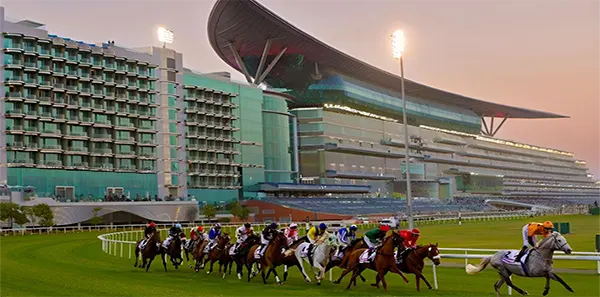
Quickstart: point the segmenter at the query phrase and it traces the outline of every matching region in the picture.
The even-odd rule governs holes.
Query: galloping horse
[[[508,256],[511,254],[515,255],[518,251],[499,251],[493,255],[483,259],[479,265],[475,266],[470,264],[466,266],[466,270],[467,274],[475,274],[485,269],[487,265],[491,263],[491,266],[497,270],[502,278],[496,282],[494,286],[497,296],[500,296],[499,288],[506,282],[506,284],[522,295],[527,295],[527,292],[515,286],[509,277],[513,274],[528,277],[546,277],[546,282],[545,289],[543,293],[544,296],[548,294],[550,287],[550,279],[557,281],[563,285],[569,292],[573,292],[572,288],[553,272],[552,260],[554,251],[562,251],[569,254],[573,251],[564,237],[559,232],[553,232],[552,234],[541,241],[538,247],[530,250],[528,258],[522,264],[519,259],[512,259]]]
[[[247,237],[245,241],[241,243],[236,254],[230,256],[232,260],[229,264],[229,268],[230,272],[234,261],[236,264],[236,270],[238,279],[241,279],[243,272],[243,265],[245,265],[247,261],[248,255],[252,247],[260,243],[260,235],[256,234],[252,234]]]
[[[201,237],[195,245],[194,245],[192,253],[193,259],[194,259],[196,263],[194,268],[196,272],[199,272],[200,268],[203,268],[203,260],[205,255],[204,250],[206,246],[209,242],[208,240]],[[190,267],[191,269],[191,264]]]
[[[138,261],[140,254],[142,255],[142,264],[139,268],[146,268],[146,272],[148,271],[150,266],[154,259],[157,254],[161,254],[161,256],[165,272],[167,271],[166,264],[165,256],[165,252],[160,243],[161,241],[157,232],[153,232],[147,241],[145,246],[141,251],[139,247],[142,240],[138,241],[136,245],[135,251],[136,257],[134,267],[137,267]]]
[[[246,265],[248,272],[248,281],[257,274],[251,271],[254,262],[260,264],[260,269],[262,278],[265,285],[266,283],[266,279],[265,270],[269,267],[269,273],[273,272],[276,278],[277,283],[280,285],[282,284],[281,280],[280,280],[276,271],[276,267],[282,264],[281,260],[283,256],[282,252],[282,248],[288,248],[287,238],[285,236],[282,232],[278,232],[276,236],[272,240],[264,253],[264,256],[259,259],[255,258],[256,249],[258,248],[258,245],[252,247],[247,257],[247,261]]]
[[[167,249],[167,255],[169,255],[171,261],[175,268],[176,269],[178,269],[178,266],[182,264],[183,260],[182,255],[182,242],[181,237],[183,233],[180,233],[171,240]]]
[[[217,245],[212,249],[208,255],[207,259],[204,260],[202,267],[206,266],[206,263],[210,261],[210,267],[206,274],[210,274],[213,270],[214,262],[219,261],[219,275],[221,275],[221,271],[224,265],[226,268],[229,260],[228,251],[228,246],[231,239],[228,233],[224,233],[217,238]]]
[[[416,282],[416,287],[417,291],[420,291],[420,281],[421,279],[425,282],[429,289],[432,289],[432,287],[423,274],[422,271],[424,267],[424,259],[427,258],[431,260],[436,266],[440,264],[440,258],[437,242],[435,245],[431,244],[424,246],[419,246],[415,249],[409,252],[402,263],[397,265],[402,272],[406,273],[415,274]],[[376,283],[371,285],[377,287],[379,282],[379,276],[376,276]],[[398,257],[400,257],[400,253],[398,253]]]
[[[325,270],[327,272],[336,266],[341,268],[345,268],[353,251],[357,249],[361,249],[368,248],[368,245],[364,242],[363,238],[359,238],[350,242],[343,252],[343,256],[341,259],[337,257],[333,258],[328,264]],[[366,280],[362,275],[358,275],[364,283]]]
[[[349,289],[352,284],[356,282],[356,278],[360,275],[362,271],[368,268],[376,271],[383,285],[385,291],[387,291],[387,283],[384,278],[385,274],[390,271],[401,275],[404,281],[408,283],[408,281],[396,265],[394,255],[394,248],[404,249],[403,239],[399,234],[391,230],[385,238],[382,247],[376,251],[376,254],[372,263],[368,261],[362,264],[360,260],[362,254],[368,250],[366,249],[357,249],[352,252],[346,267],[340,276],[334,283],[339,284],[345,275],[352,271],[353,274],[349,283],[346,289]]]
[[[307,261],[312,269],[316,268],[320,271],[314,275],[318,285],[320,285],[325,276],[325,269],[331,258],[331,253],[338,245],[336,236],[326,232],[315,242],[316,246],[313,249],[313,254],[311,258],[309,254],[303,255],[303,250],[308,248],[311,244],[302,242],[294,252],[306,282],[310,282],[310,278],[306,274],[303,264],[303,259]]]

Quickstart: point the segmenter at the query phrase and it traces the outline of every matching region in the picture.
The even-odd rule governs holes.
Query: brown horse
[[[263,281],[266,285],[266,279],[265,270],[269,267],[269,273],[272,272],[275,276],[276,280],[279,285],[283,285],[280,280],[276,271],[276,267],[282,264],[281,261],[284,255],[282,253],[282,248],[288,249],[288,244],[287,239],[282,232],[278,232],[274,239],[273,238],[264,253],[264,256],[259,259],[255,259],[255,253],[259,245],[254,246],[250,249],[250,253],[248,254],[246,266],[248,271],[248,281],[257,274],[251,270],[254,264],[256,263],[260,265],[260,270]]]
[[[204,239],[203,237],[200,237],[194,245],[192,253],[192,256],[196,263],[194,268],[196,272],[199,272],[200,268],[203,268],[203,260],[205,255],[204,250],[209,241]]]
[[[406,273],[415,274],[416,282],[416,287],[417,291],[420,291],[420,280],[422,279],[430,290],[432,287],[423,274],[422,271],[424,267],[424,259],[427,258],[431,260],[436,266],[440,264],[440,256],[437,242],[435,245],[431,244],[424,246],[419,246],[415,249],[409,252],[405,257],[401,263],[397,265],[402,272]],[[377,287],[379,282],[379,276],[376,276],[376,283],[371,285]],[[397,262],[398,264],[400,253],[396,256],[398,257]]]
[[[361,237],[354,240],[347,246],[343,252],[343,256],[341,259],[337,257],[333,258],[328,264],[325,271],[326,272],[337,266],[343,269],[345,268],[353,251],[357,249],[361,249],[368,248],[368,246]],[[358,275],[364,283],[366,280],[362,275]],[[356,285],[356,283],[353,284]]]
[[[247,237],[245,241],[241,243],[236,254],[234,255],[230,255],[231,260],[232,260],[229,264],[229,271],[231,274],[231,268],[234,262],[236,263],[236,268],[237,276],[240,281],[243,274],[243,266],[247,263],[248,256],[252,247],[260,243],[260,236],[257,234],[252,234]]]
[[[387,283],[384,277],[386,273],[390,271],[401,275],[405,282],[409,282],[396,265],[394,255],[394,249],[397,247],[401,249],[405,248],[403,244],[403,238],[397,233],[391,230],[385,238],[383,244],[380,249],[377,250],[373,262],[360,263],[360,256],[368,249],[357,249],[352,252],[346,267],[340,276],[334,283],[339,284],[345,275],[352,271],[353,274],[349,283],[346,289],[349,289],[352,284],[356,282],[356,278],[362,273],[362,271],[368,268],[376,271],[383,285],[385,291],[387,291]]]
[[[166,252],[175,268],[176,270],[183,263],[182,250],[182,236],[185,237],[185,233],[180,233],[171,240],[167,249],[166,248]]]
[[[209,253],[202,266],[203,268],[210,260],[210,267],[206,274],[210,274],[213,270],[213,266],[216,261],[219,261],[219,276],[221,273],[223,266],[227,267],[229,259],[228,250],[229,244],[231,239],[228,233],[224,233],[217,238],[217,244]]]
[[[160,243],[161,241],[158,233],[154,231],[150,236],[146,243],[145,247],[141,251],[139,247],[142,240],[138,241],[135,249],[136,259],[134,264],[134,268],[138,266],[138,260],[141,253],[142,257],[142,264],[140,267],[141,269],[146,268],[146,273],[148,270],[156,255],[160,254],[161,256],[165,272],[167,271],[166,264],[165,256],[165,252]]]

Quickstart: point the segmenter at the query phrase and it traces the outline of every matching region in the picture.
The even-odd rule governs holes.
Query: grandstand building
[[[409,144],[405,143],[401,127],[402,103],[400,96],[400,78],[347,55],[327,45],[290,24],[255,1],[217,1],[210,16],[208,28],[209,40],[217,54],[228,64],[242,73],[252,85],[262,84],[295,97],[290,111],[297,122],[300,176],[302,183],[338,188],[329,194],[347,197],[352,193],[361,196],[382,197],[403,196],[405,191],[404,145],[410,146],[410,170],[413,181],[413,196],[444,198],[468,196],[599,198],[599,191],[583,161],[575,159],[572,153],[494,138],[505,121],[513,119],[567,118],[562,115],[493,103],[451,93],[408,80],[406,85]],[[303,195],[302,188],[271,186],[263,189],[271,195]]]
[[[33,21],[8,21],[4,16],[4,8],[0,8],[0,36],[2,68],[0,75],[4,88],[0,102],[0,183],[12,186],[33,186],[40,197],[49,196],[69,200],[97,200],[115,194],[127,196],[131,199],[172,199],[193,197],[205,201],[227,201],[257,194],[249,191],[264,181],[291,182],[291,164],[288,103],[292,98],[288,95],[260,89],[231,81],[227,74],[199,74],[183,67],[183,55],[165,47],[128,49],[111,42],[92,44],[48,33],[44,25]]]
[[[135,200],[141,197],[164,199],[191,198],[208,202],[247,198],[279,197],[277,202],[297,207],[318,210],[328,203],[327,199],[313,200],[307,205],[285,197],[361,197],[331,211],[341,214],[355,214],[357,206],[371,213],[382,206],[363,199],[399,197],[405,195],[404,145],[411,146],[410,171],[414,181],[413,196],[445,199],[458,197],[599,198],[599,189],[588,172],[585,162],[575,159],[572,153],[493,138],[504,122],[514,118],[565,118],[560,115],[487,102],[451,93],[411,81],[406,82],[407,110],[410,143],[404,143],[401,126],[402,108],[399,92],[400,78],[351,57],[315,39],[252,0],[218,0],[208,21],[209,42],[221,59],[244,75],[248,83],[233,82],[227,73],[200,74],[184,67],[184,55],[166,47],[126,48],[113,41],[92,44],[48,33],[44,25],[33,21],[8,21],[0,6],[0,60],[4,61],[0,75],[4,88],[0,95],[0,185],[35,187],[38,196],[58,197],[60,201],[95,200],[117,193]],[[278,214],[261,219],[281,219]]]

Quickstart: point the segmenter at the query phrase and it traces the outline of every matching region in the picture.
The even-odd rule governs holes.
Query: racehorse
[[[175,268],[176,269],[178,269],[178,266],[182,264],[183,260],[182,255],[182,242],[181,237],[184,233],[180,233],[171,240],[167,249],[167,255],[169,255],[171,261]]]
[[[336,254],[328,264],[325,270],[327,272],[336,266],[341,268],[345,268],[351,255],[354,250],[364,248],[368,248],[368,245],[364,242],[363,238],[357,238],[350,242],[343,252],[343,257],[340,259]],[[367,280],[361,274],[359,276],[364,283]]]
[[[288,240],[289,247],[287,251],[286,250],[283,257],[281,260],[284,267],[284,272],[283,279],[284,283],[287,280],[289,267],[296,266],[301,272],[301,268],[299,262],[296,257],[294,251],[299,245],[305,242],[308,242],[308,236],[302,236],[298,240],[294,241],[290,244]],[[266,278],[268,279],[270,273],[267,274]]]
[[[188,264],[188,268],[192,268],[190,261],[189,255],[192,254],[192,260],[195,260],[194,253],[195,250],[198,245],[202,244],[203,240],[203,236],[197,236],[194,240],[190,240],[188,244],[183,246],[183,251],[185,255],[186,261]]]
[[[204,250],[206,246],[209,242],[208,240],[201,237],[195,245],[194,245],[192,253],[193,258],[195,261],[195,268],[194,268],[196,272],[199,272],[200,268],[204,268],[203,264],[203,260],[205,255]]]
[[[573,251],[565,238],[559,232],[554,232],[542,240],[537,248],[532,248],[526,258],[525,263],[520,262],[520,259],[510,259],[508,255],[517,253],[517,251],[499,251],[493,255],[483,259],[479,265],[475,266],[470,264],[466,266],[466,270],[467,274],[475,274],[485,269],[488,263],[499,272],[501,279],[496,282],[494,286],[497,296],[500,296],[499,288],[505,283],[516,291],[523,295],[527,295],[527,292],[515,286],[509,277],[513,274],[528,277],[546,277],[546,282],[545,289],[543,293],[544,296],[548,294],[550,287],[550,279],[557,281],[563,285],[569,292],[573,292],[572,288],[553,272],[553,251],[562,251],[569,254]]]
[[[403,239],[396,231],[390,231],[386,236],[381,247],[376,252],[376,254],[372,262],[360,263],[361,255],[368,250],[366,249],[357,249],[352,252],[346,267],[340,276],[334,283],[339,284],[345,275],[352,271],[353,274],[349,283],[346,289],[349,289],[352,284],[356,282],[356,278],[361,274],[363,270],[369,268],[376,271],[383,285],[385,291],[387,291],[387,283],[384,277],[386,273],[390,271],[398,274],[402,277],[404,281],[408,283],[408,279],[403,274],[396,265],[394,255],[394,248],[404,249]]]
[[[244,242],[242,242],[238,248],[238,252],[230,256],[232,260],[229,264],[229,269],[230,273],[234,261],[236,264],[236,270],[238,279],[241,279],[243,272],[243,265],[245,265],[250,251],[252,247],[260,243],[260,235],[256,234],[253,234],[248,236]]]
[[[320,285],[325,276],[325,268],[330,261],[332,252],[338,245],[336,236],[326,232],[314,243],[316,244],[313,248],[313,252],[312,259],[308,253],[303,255],[303,250],[308,249],[311,243],[301,243],[295,250],[295,255],[300,267],[302,274],[307,282],[310,282],[310,278],[306,274],[303,264],[303,258],[313,269],[316,268],[320,271],[314,275],[318,285]]]
[[[409,252],[405,257],[402,263],[398,264],[397,265],[402,272],[406,273],[415,274],[416,282],[416,287],[417,291],[420,291],[420,280],[422,279],[430,290],[432,287],[423,274],[422,271],[424,267],[424,259],[427,258],[431,260],[436,266],[440,264],[440,258],[437,242],[435,245],[431,244],[424,246],[419,246],[415,249]],[[376,276],[376,283],[371,285],[377,287],[379,282],[379,276]],[[397,258],[398,256],[397,263],[401,255],[398,252]]]
[[[288,245],[286,236],[282,232],[278,232],[276,236],[272,239],[265,252],[264,251],[264,256],[260,257],[260,259],[256,259],[255,254],[257,249],[260,245],[253,246],[250,251],[247,257],[246,265],[248,272],[248,281],[257,274],[251,270],[254,263],[260,264],[260,270],[264,285],[266,283],[266,279],[265,270],[269,267],[269,273],[273,272],[279,285],[282,285],[282,283],[278,276],[276,271],[276,267],[282,264],[281,260],[283,257],[282,248],[288,249]]]
[[[228,246],[230,242],[230,237],[228,233],[224,233],[217,238],[217,244],[209,253],[202,266],[203,268],[210,260],[210,267],[206,274],[211,274],[213,270],[213,266],[216,261],[219,261],[219,276],[221,273],[223,266],[227,267],[229,259],[228,250]]]
[[[160,254],[161,256],[165,272],[167,271],[166,264],[165,256],[165,252],[160,243],[161,241],[157,232],[153,232],[147,241],[145,246],[141,251],[139,247],[142,240],[137,242],[135,250],[136,258],[134,265],[134,267],[137,267],[138,261],[140,254],[142,255],[142,264],[139,268],[146,268],[146,273],[148,270],[156,255]]]

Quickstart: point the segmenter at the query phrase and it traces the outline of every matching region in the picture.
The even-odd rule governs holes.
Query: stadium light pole
[[[399,60],[399,65],[401,77],[401,96],[403,107],[403,119],[404,137],[406,177],[406,196],[408,215],[408,221],[409,229],[413,230],[414,226],[412,203],[411,183],[410,174],[409,140],[406,109],[405,86],[403,59],[403,54],[405,46],[405,38],[403,30],[396,30],[391,37],[393,58]]]
[[[158,39],[159,41],[163,43],[163,48],[166,48],[166,45],[169,44],[173,43],[174,39],[174,32],[161,26],[157,29]]]

